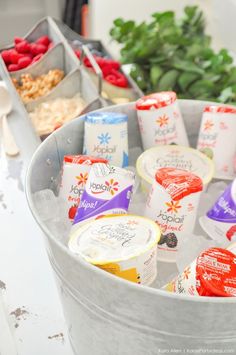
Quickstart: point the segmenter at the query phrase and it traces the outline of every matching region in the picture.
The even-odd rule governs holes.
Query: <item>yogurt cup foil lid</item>
[[[231,113],[235,114],[236,112],[236,108],[231,106],[224,106],[210,105],[205,107],[204,112],[217,113]]]
[[[181,146],[173,145],[166,145],[162,146],[158,146],[147,150],[139,156],[136,165],[137,170],[139,175],[146,181],[151,185],[155,177],[156,171],[160,168],[165,168],[170,167],[178,169],[182,169],[192,173],[196,175],[202,179],[204,185],[208,184],[212,179],[214,172],[214,165],[212,161],[202,153],[195,149]]]
[[[233,253],[228,250],[223,249],[219,248],[211,248],[201,253],[197,259],[196,267],[197,289],[199,294],[201,295],[201,285],[204,293],[207,290],[207,294],[211,296],[218,296],[227,297],[236,296],[236,257]]]
[[[128,120],[128,116],[125,114],[117,112],[91,112],[93,113],[88,113],[85,118],[85,122],[87,123],[98,124],[118,124],[129,121]]]
[[[155,177],[156,181],[165,189],[172,199],[176,201],[181,199],[193,193],[200,192],[203,188],[203,184],[201,178],[194,174],[185,170],[172,168],[161,168],[157,170]]]
[[[95,163],[105,163],[109,162],[107,160],[102,158],[85,155],[68,155],[64,156],[64,162],[67,163],[82,165],[91,165]]]
[[[148,110],[157,109],[168,106],[175,102],[177,98],[176,93],[172,91],[166,91],[164,92],[160,92],[151,94],[143,97],[139,99],[136,103],[136,109],[139,110]]]
[[[85,224],[72,235],[68,244],[71,251],[82,256],[89,262],[97,265],[101,265],[110,262],[117,262],[135,257],[137,257],[153,247],[160,240],[160,230],[156,223],[149,219],[140,216],[130,215],[110,215]]]

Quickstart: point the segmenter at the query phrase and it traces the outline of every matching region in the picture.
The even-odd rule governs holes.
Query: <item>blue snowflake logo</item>
[[[101,135],[97,137],[99,139],[100,143],[101,144],[105,144],[103,145],[108,144],[109,144],[109,140],[111,139],[111,135],[110,137],[109,133],[102,133]]]

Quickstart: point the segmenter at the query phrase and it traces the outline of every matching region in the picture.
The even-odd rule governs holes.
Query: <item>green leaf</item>
[[[173,66],[174,68],[188,72],[190,72],[202,75],[204,74],[204,70],[202,69],[197,65],[192,62],[176,58],[173,62]]]
[[[193,45],[188,47],[187,49],[186,56],[188,58],[192,58],[196,57],[196,56],[201,54],[203,50],[202,45],[195,43],[193,43]]]
[[[188,89],[193,98],[198,97],[196,96],[208,94],[212,92],[214,88],[214,84],[211,81],[203,79],[201,79],[196,81],[195,81]]]
[[[184,9],[184,11],[188,18],[191,19],[195,16],[198,9],[197,6],[186,6]]]
[[[150,72],[150,77],[151,83],[154,88],[157,86],[159,79],[163,73],[163,69],[158,65],[157,66],[156,64],[152,66]]]
[[[231,100],[233,96],[233,92],[231,87],[227,87],[229,88],[225,88],[221,93],[219,97],[220,102],[224,103],[230,100],[230,98]]]
[[[227,64],[231,64],[233,62],[233,58],[231,57],[226,49],[221,49],[219,53],[220,56],[222,56],[223,60],[224,63]]]
[[[199,74],[189,72],[185,72],[181,74],[178,79],[178,83],[182,91],[185,91],[190,84],[198,78],[199,78]]]
[[[179,71],[172,69],[165,73],[161,78],[158,84],[158,89],[161,91],[173,90],[175,85],[177,81],[177,79],[179,75]]]
[[[122,18],[118,18],[114,20],[113,23],[115,26],[119,26],[120,27],[124,24],[124,20]]]
[[[236,84],[236,67],[234,67],[230,70],[229,75],[227,82],[229,84]]]
[[[174,23],[175,15],[173,11],[165,11],[167,12],[160,13],[156,13],[152,14],[152,17],[155,18],[156,21],[162,25],[168,26],[169,25],[173,23]]]

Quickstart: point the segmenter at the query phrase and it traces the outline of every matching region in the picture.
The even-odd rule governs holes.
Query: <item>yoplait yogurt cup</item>
[[[98,158],[90,156],[80,155],[64,155],[62,170],[61,175],[61,180],[59,192],[59,196],[63,198],[67,205],[68,211],[68,218],[73,221],[78,206],[88,177],[89,172],[91,168],[92,164],[100,162],[107,163],[107,159]]]
[[[198,149],[214,161],[215,165],[215,173],[214,177],[221,179],[233,179],[236,175],[235,165],[236,151],[236,141],[235,137],[236,127],[236,108],[228,106],[216,106],[208,106],[204,109],[198,138],[197,149]]]
[[[176,277],[174,280],[163,287],[167,291],[182,294],[186,294],[194,296],[227,297],[236,297],[236,256],[228,250],[220,248],[212,248],[203,252],[194,260],[190,266],[186,267],[182,274]]]
[[[141,178],[142,189],[146,192],[149,191],[155,177],[157,169],[165,167],[170,167],[178,169],[182,169],[193,173],[201,178],[203,182],[204,188],[212,180],[214,172],[214,164],[211,159],[207,157],[202,153],[195,149],[181,146],[166,145],[151,148],[141,154],[137,160],[136,167],[138,174]]]
[[[176,262],[176,253],[178,250],[178,243],[180,238],[187,233],[191,233],[194,227],[200,195],[203,188],[202,180],[196,175],[184,170],[172,168],[162,168],[157,170],[155,177],[145,208],[145,215],[155,221],[160,226],[162,233],[162,235],[158,244],[158,251],[157,256],[158,260],[172,262]]]
[[[112,165],[120,167],[124,167],[128,166],[128,130],[127,125],[128,117],[126,114],[115,112],[93,112],[87,114],[85,119],[84,128],[84,142],[83,153],[103,158],[107,160]]]
[[[109,214],[125,214],[127,213],[132,193],[133,186],[135,181],[135,174],[131,171],[121,168],[115,167],[111,165],[102,163],[94,164],[93,165],[90,171],[85,187],[74,221],[74,226],[83,223],[89,219],[94,219]]]
[[[210,237],[220,242],[231,242],[236,241],[236,179],[229,185],[215,203],[213,207],[207,212],[205,216],[200,217],[199,221],[201,226]]]
[[[160,236],[160,229],[154,222],[144,217],[132,215],[111,215],[85,224],[72,235],[69,242],[69,249],[73,252],[83,257],[90,263],[104,270],[127,280],[144,285],[150,285],[155,279],[157,274],[156,251],[156,246]]]
[[[157,145],[174,144],[178,144],[188,146],[189,144],[182,116],[178,106],[176,93],[171,91],[161,92],[142,97],[136,103],[137,116],[144,150]]]

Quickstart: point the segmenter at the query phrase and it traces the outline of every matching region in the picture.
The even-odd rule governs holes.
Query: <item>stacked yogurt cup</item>
[[[138,158],[136,164],[137,175],[142,179],[139,191],[143,196],[144,210],[141,216],[130,213],[130,203],[135,182],[135,173],[128,168],[128,116],[121,113],[113,112],[93,112],[85,117],[84,152],[89,160],[93,162],[88,170],[75,212],[68,244],[70,250],[97,267],[129,281],[148,286],[154,282],[158,271],[156,260],[174,263],[178,254],[179,241],[185,236],[192,233],[197,215],[197,211],[201,195],[213,178],[222,178],[214,166],[220,166],[219,147],[223,137],[231,142],[224,176],[228,179],[233,177],[236,146],[231,140],[233,125],[232,115],[236,114],[232,108],[217,109],[207,105],[204,111],[197,145],[198,149],[190,148],[176,94],[172,92],[164,92],[146,96],[138,100],[135,105],[144,151]],[[192,271],[191,284],[184,288],[189,291],[178,292],[185,287],[181,284],[184,275],[181,275],[163,289],[167,291],[203,296],[219,296],[226,297],[235,296],[236,271],[232,264],[234,254],[229,250],[225,252],[216,248],[197,258],[190,267]],[[230,269],[230,280],[220,292],[215,285],[204,285],[199,288],[199,280],[206,271],[204,259],[219,259],[219,263],[225,263],[225,267]],[[234,214],[236,203],[234,182],[224,194],[228,199],[228,205],[224,204],[222,213]],[[214,125],[214,142],[206,143],[216,147],[214,154],[210,154],[203,140],[210,139],[207,130],[211,130]],[[223,230],[230,243],[234,241],[235,227],[235,220]],[[206,216],[201,216],[200,222],[208,218],[207,223],[212,227],[215,221],[210,210]],[[211,271],[211,277],[219,277],[214,262]],[[204,225],[206,234],[213,239],[212,231]],[[221,275],[223,284],[228,275]],[[217,210],[219,203],[211,209]],[[234,196],[230,199],[229,194]]]

